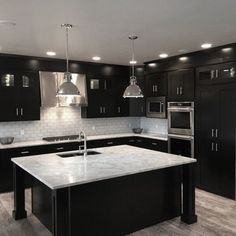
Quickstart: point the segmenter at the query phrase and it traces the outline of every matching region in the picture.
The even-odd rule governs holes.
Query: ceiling
[[[170,56],[180,54],[179,50],[186,49],[190,52],[199,50],[202,43],[207,42],[211,42],[215,46],[236,42],[236,0],[230,0],[121,0],[117,1],[113,0],[20,0],[0,0],[0,20],[8,20],[16,23],[16,26],[4,25],[0,23],[0,52],[16,54],[46,57],[46,51],[54,51],[57,53],[56,58],[65,58],[65,35],[64,30],[59,26],[63,23],[70,23],[74,25],[69,34],[70,59],[86,61],[92,61],[91,57],[97,55],[101,56],[103,63],[122,64],[127,65],[131,56],[130,43],[127,36],[134,33],[140,37],[135,42],[135,52],[138,63],[141,64],[146,61],[157,59],[159,54],[166,51]]]

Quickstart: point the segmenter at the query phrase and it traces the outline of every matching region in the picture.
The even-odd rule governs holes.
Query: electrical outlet
[[[25,133],[25,131],[24,130],[20,130],[20,134],[22,137]]]
[[[92,130],[95,130],[97,128],[94,126],[92,126]]]
[[[129,123],[128,127],[131,128],[131,123]]]

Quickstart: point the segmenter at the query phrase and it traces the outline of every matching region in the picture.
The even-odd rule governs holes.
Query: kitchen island
[[[33,212],[46,227],[56,236],[79,235],[123,235],[181,215],[181,221],[191,224],[197,221],[195,213],[195,195],[194,172],[195,159],[188,158],[160,152],[148,150],[127,145],[121,145],[112,147],[99,148],[95,150],[101,154],[90,155],[86,157],[78,156],[63,158],[55,154],[50,154],[13,158],[14,168],[14,207],[13,216],[16,220],[26,218],[24,191],[24,177],[25,171],[33,177],[34,183],[32,190],[32,206]],[[183,190],[180,188],[183,181]]]

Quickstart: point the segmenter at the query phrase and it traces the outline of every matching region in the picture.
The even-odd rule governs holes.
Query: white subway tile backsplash
[[[81,119],[81,113],[79,108],[53,108],[41,108],[41,121],[8,122],[0,122],[0,136],[14,136],[16,141],[20,141],[37,140],[47,136],[57,136],[64,135],[77,134],[80,130],[84,130],[87,135],[120,133],[125,132],[130,132],[133,127],[140,127],[140,119],[131,117],[111,118],[87,119]],[[24,130],[24,135],[21,135],[21,130]],[[133,126],[129,127],[130,122]]]
[[[163,134],[167,134],[168,132],[168,124],[167,119],[150,118],[142,117],[140,121],[141,126],[144,130],[144,132],[155,133]]]

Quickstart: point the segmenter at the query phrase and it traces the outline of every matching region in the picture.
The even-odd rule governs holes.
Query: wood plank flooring
[[[132,236],[201,236],[236,236],[236,202],[231,200],[227,199],[205,192],[201,190],[196,190],[196,207],[198,218],[198,223],[192,225],[188,225],[181,222],[179,217],[142,230],[129,235]],[[30,191],[27,190],[26,195],[26,206],[29,218],[18,221],[14,221],[11,216],[13,205],[13,193],[0,194],[0,236],[53,236],[37,219],[31,212],[30,200]]]

